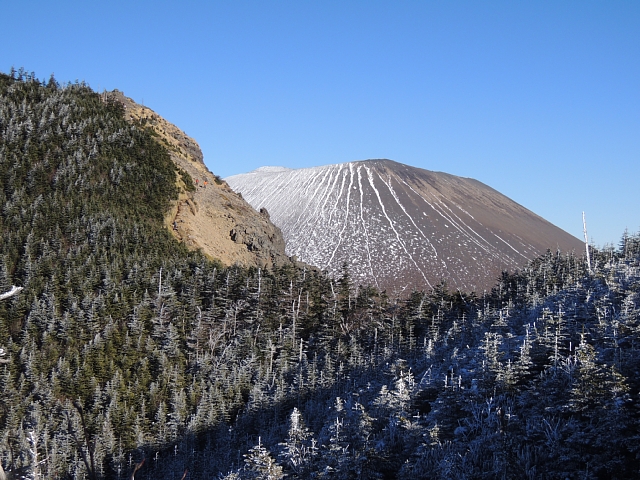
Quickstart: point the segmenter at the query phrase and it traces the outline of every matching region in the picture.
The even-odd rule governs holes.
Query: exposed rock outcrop
[[[127,119],[149,130],[169,151],[172,159],[179,169],[187,173],[189,177],[178,174],[176,180],[181,192],[178,200],[165,218],[165,224],[175,236],[191,248],[200,249],[208,256],[219,260],[226,265],[236,264],[268,268],[293,262],[285,253],[285,244],[281,230],[270,221],[268,213],[256,211],[224,181],[210,171],[203,162],[203,155],[197,142],[149,108],[138,104],[118,90],[102,94],[105,100],[118,101],[124,106]]]

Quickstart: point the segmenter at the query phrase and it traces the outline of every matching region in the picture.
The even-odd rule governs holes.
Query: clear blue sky
[[[585,209],[590,233],[597,245],[618,242],[626,226],[632,233],[640,230],[640,1],[356,1],[143,1],[109,2],[20,0],[3,2],[0,15],[0,71],[22,67],[45,79],[53,72],[60,82],[83,80],[96,90],[118,88],[182,128],[200,143],[209,169],[223,177],[271,164],[297,168],[371,158],[387,158],[422,168],[477,178],[581,239],[581,212]]]

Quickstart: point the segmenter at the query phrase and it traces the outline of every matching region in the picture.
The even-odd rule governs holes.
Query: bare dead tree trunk
[[[586,223],[585,214],[583,210],[582,214],[583,220],[583,227],[585,243],[587,262],[588,268],[590,275],[592,272],[591,262],[590,259],[590,255],[588,239]]]
[[[132,473],[130,477],[129,476],[129,480],[135,480],[135,475],[138,470],[142,467],[145,462],[145,461],[144,457],[143,460],[139,463],[136,464]]]
[[[67,411],[67,416],[68,428],[76,444],[79,453],[87,470],[88,475],[91,480],[97,480],[94,456],[94,445],[89,436],[85,421],[84,414],[82,407],[77,399],[73,404],[79,414],[83,431],[84,443],[79,439],[75,430],[72,425],[70,416]],[[89,455],[89,459],[86,454],[84,448],[85,445]]]
[[[0,300],[3,300],[12,296],[20,292],[23,288],[24,287],[18,287],[14,285],[10,290],[4,293],[0,294]]]
[[[9,291],[4,293],[0,293],[0,300],[4,300],[6,298],[12,297],[17,293],[19,293],[22,289],[22,287],[16,287],[14,284]]]

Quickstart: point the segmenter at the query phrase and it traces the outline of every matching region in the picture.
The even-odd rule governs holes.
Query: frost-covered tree
[[[251,448],[245,456],[246,472],[248,474],[248,478],[259,480],[279,480],[283,478],[284,474],[281,466],[277,464],[269,451],[262,445],[260,436],[257,443],[258,444]]]
[[[280,455],[284,462],[291,470],[297,474],[304,472],[314,460],[318,453],[317,441],[314,439],[312,434],[306,426],[299,410],[295,407],[290,416],[290,424],[286,440],[280,444],[282,451]]]

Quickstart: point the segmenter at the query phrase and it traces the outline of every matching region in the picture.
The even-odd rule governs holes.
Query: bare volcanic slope
[[[180,175],[176,180],[181,192],[179,199],[165,219],[166,224],[175,236],[191,248],[200,249],[211,258],[215,258],[227,265],[239,264],[245,266],[270,267],[291,262],[285,252],[285,245],[282,233],[270,220],[266,212],[257,212],[222,180],[207,169],[203,161],[203,155],[196,141],[152,110],[135,102],[118,90],[103,94],[104,100],[116,100],[124,106],[127,119],[151,130],[160,143],[167,147],[174,163],[194,180],[199,180],[195,190],[189,188]],[[205,189],[204,181],[208,182]]]
[[[579,240],[479,181],[412,167],[388,160],[369,160],[295,170],[278,167],[264,167],[252,172],[229,177],[225,180],[254,207],[268,209],[273,222],[282,229],[287,246],[287,253],[337,275],[346,261],[355,283],[368,284],[399,293],[406,289],[428,289],[445,278],[450,287],[479,292],[492,287],[502,270],[515,270],[548,249],[579,252],[582,245]]]

